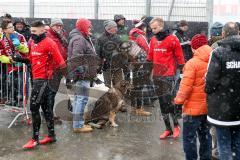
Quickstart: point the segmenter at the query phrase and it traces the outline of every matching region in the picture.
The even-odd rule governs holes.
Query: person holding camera
[[[0,52],[1,54],[0,59],[1,63],[5,64],[9,64],[7,66],[7,72],[11,81],[7,82],[9,83],[9,93],[8,91],[10,98],[6,103],[8,105],[14,106],[18,105],[16,104],[21,105],[23,100],[23,66],[20,59],[23,57],[26,57],[29,51],[27,43],[23,35],[20,34],[14,31],[14,27],[11,21],[7,20],[6,20],[2,22],[1,26],[3,33],[2,37],[0,40]],[[20,84],[19,86],[19,82],[20,80]]]

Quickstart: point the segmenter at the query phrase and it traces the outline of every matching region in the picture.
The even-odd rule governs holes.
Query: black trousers
[[[144,74],[143,70],[145,69],[141,68],[143,64],[144,63],[132,63],[132,74],[133,72],[132,82],[134,87],[134,91],[135,90],[139,93],[141,93],[144,87],[143,88],[144,84],[145,84],[150,80],[148,76],[149,75]],[[141,108],[144,104],[144,97],[143,97],[139,95],[136,96],[132,97],[131,98],[131,105],[132,107],[136,107],[137,109]]]
[[[172,117],[173,123],[175,127],[179,125],[177,116],[175,110],[176,109],[174,105],[172,103],[173,98],[175,97],[176,91],[175,81],[174,77],[161,77],[157,78],[154,78],[154,85],[158,86],[157,87],[156,93],[158,94],[160,107],[162,115],[166,128],[166,130],[168,130],[172,132],[172,129],[170,121],[170,115]]]
[[[50,137],[54,137],[55,136],[54,127],[53,113],[52,106],[52,97],[54,96],[49,96],[51,93],[49,89],[48,82],[47,80],[37,79],[39,80],[33,80],[33,85],[30,102],[30,108],[32,115],[33,135],[33,137],[31,137],[35,140],[38,140],[39,136],[39,132],[41,124],[41,118],[39,110],[41,106],[42,111],[43,111],[46,122],[47,122],[48,134]]]
[[[57,92],[58,92],[62,77],[62,75],[60,74],[55,74],[53,78],[54,79],[49,80],[48,87],[49,85],[49,93],[48,95],[50,100],[49,104],[50,102],[49,106],[50,105],[53,112],[54,109],[55,99]]]
[[[1,84],[0,89],[1,91],[0,98],[6,98],[7,96],[7,84],[8,86],[7,75],[8,75],[7,70],[6,64],[0,64],[0,73],[1,71],[0,80],[0,84],[1,82],[0,86]]]

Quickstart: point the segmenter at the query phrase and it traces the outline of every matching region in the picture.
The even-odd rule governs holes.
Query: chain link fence
[[[0,14],[9,13],[16,17],[46,18],[60,18],[73,19],[81,17],[92,19],[113,19],[114,14],[123,14],[128,20],[135,19],[140,19],[143,15],[152,16],[160,16],[167,20],[172,21],[178,21],[182,19],[185,19],[189,21],[202,22],[209,22],[211,19],[208,18],[212,16],[212,10],[213,0],[80,0],[82,1],[76,0],[23,0],[20,1],[16,0],[1,0]]]

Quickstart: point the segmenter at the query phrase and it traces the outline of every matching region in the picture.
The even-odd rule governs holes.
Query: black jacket
[[[190,41],[190,40],[186,33],[180,30],[181,29],[177,29],[173,31],[173,35],[174,35],[179,39],[181,46],[183,50],[185,62],[186,62],[192,58],[193,56],[193,52],[192,54],[191,46],[186,42]]]
[[[105,32],[98,38],[97,43],[97,53],[102,60],[106,59],[105,60],[103,63],[103,71],[104,71],[110,68],[112,61],[112,57],[117,54],[119,53],[119,47],[122,42],[120,38],[117,34],[110,34],[106,32]]]
[[[15,30],[16,31],[24,36],[27,42],[28,42],[31,36],[30,26],[24,21],[26,20],[22,18],[18,18],[14,21],[14,25],[13,23]],[[18,30],[16,29],[16,25],[17,23],[21,23],[25,26],[24,27],[22,30]]]
[[[223,126],[240,126],[240,36],[230,36],[232,37],[227,37],[217,44],[220,46],[214,50],[211,56],[206,77],[206,87],[205,89],[207,94],[208,112],[208,121],[213,124]]]

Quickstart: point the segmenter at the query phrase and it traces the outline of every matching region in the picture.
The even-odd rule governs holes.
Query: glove
[[[11,33],[10,38],[14,46],[17,47],[20,45],[20,40],[19,42],[18,36],[15,32],[14,34],[12,34]]]
[[[15,47],[19,47],[20,45],[20,43],[19,39],[14,39],[12,42]]]

